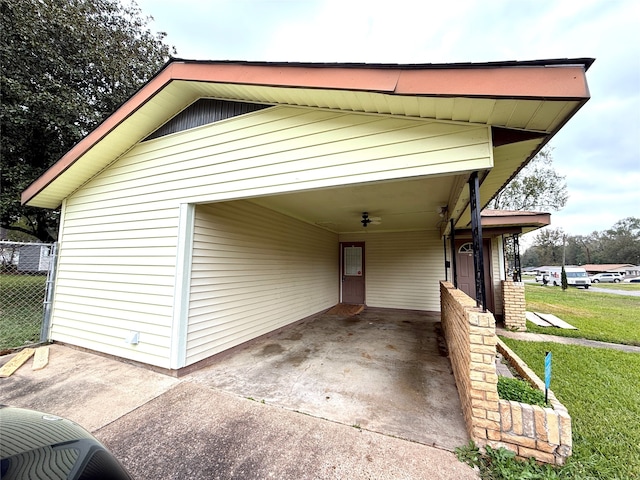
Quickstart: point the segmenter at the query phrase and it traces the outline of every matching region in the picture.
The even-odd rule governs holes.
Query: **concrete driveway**
[[[478,478],[475,472],[457,460],[451,451],[429,445],[438,444],[437,437],[428,445],[384,431],[388,421],[371,421],[365,412],[359,420],[350,413],[346,414],[347,422],[313,416],[306,406],[297,409],[279,402],[276,394],[248,398],[243,389],[229,388],[235,381],[220,385],[221,379],[250,356],[259,356],[271,351],[272,361],[279,357],[284,372],[287,356],[300,358],[292,347],[300,331],[284,330],[275,336],[263,339],[266,344],[238,350],[218,363],[180,379],[166,376],[148,369],[59,345],[51,346],[50,363],[44,370],[32,371],[30,363],[25,364],[13,376],[0,380],[0,403],[45,411],[69,418],[88,429],[110,449],[137,479],[175,478],[204,479],[242,478],[319,479],[327,478],[454,479]],[[301,369],[312,376],[303,381],[301,376],[292,385],[308,385],[315,378],[310,373],[327,361],[331,371],[345,359],[335,353],[318,355]],[[351,350],[366,363],[383,364],[383,356],[401,368],[410,368],[388,348],[372,356],[378,349],[369,345],[366,358],[357,347]],[[347,396],[346,389],[339,395],[335,388],[327,395],[326,386],[318,380],[317,391],[322,393],[323,407],[334,397]],[[366,345],[368,338],[354,327],[340,330],[345,340],[358,334]],[[349,366],[359,377],[367,372],[351,358]],[[342,399],[335,410],[353,412],[354,407]],[[386,390],[390,398],[397,398],[398,389],[388,383]],[[361,329],[374,328],[364,316],[358,322]],[[410,320],[403,317],[396,319],[398,330]],[[419,343],[430,346],[431,338],[422,336]],[[279,344],[283,351],[274,355],[277,348],[265,346]],[[260,389],[276,378],[267,376]],[[373,393],[377,372],[369,383]],[[379,324],[379,328],[393,330],[392,325]],[[245,379],[237,385],[249,385],[253,380]],[[310,334],[311,327],[307,325],[301,335]],[[0,366],[12,357],[0,357]],[[440,424],[446,439],[448,426]],[[366,376],[357,388],[367,384]],[[347,323],[343,317],[333,321]],[[426,355],[416,355],[423,362]],[[308,396],[315,397],[312,387]]]

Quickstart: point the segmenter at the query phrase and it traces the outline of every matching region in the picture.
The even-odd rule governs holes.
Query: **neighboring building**
[[[0,262],[4,269],[11,270],[22,273],[46,273],[49,269],[52,257],[52,244],[28,243],[0,241]]]
[[[589,98],[585,75],[592,59],[437,65],[377,65],[205,62],[174,60],[23,193],[23,204],[61,209],[57,274],[50,332],[50,339],[177,371],[251,339],[344,302],[379,307],[440,311],[439,280],[453,278],[452,251],[456,250],[456,280],[472,293],[483,274],[488,288],[485,306],[499,314],[501,281],[505,278],[504,241],[548,222],[547,214],[485,212],[479,221],[481,208],[546,144]],[[485,272],[475,272],[474,261],[484,256]],[[363,227],[364,211],[372,221]]]
[[[600,273],[619,273],[626,277],[635,277],[640,276],[640,267],[632,264],[587,264],[583,266],[589,275]]]

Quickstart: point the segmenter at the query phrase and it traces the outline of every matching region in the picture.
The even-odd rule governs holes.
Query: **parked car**
[[[83,480],[93,479],[114,480],[132,480],[132,478],[118,461],[102,444],[83,428],[71,421],[61,417],[27,409],[17,408],[0,405],[0,478],[8,480],[14,479]]]
[[[592,283],[618,283],[623,280],[623,276],[618,273],[600,273],[590,276],[590,278]]]
[[[632,278],[628,278],[623,280],[624,282],[629,283],[640,283],[640,277],[634,277]]]

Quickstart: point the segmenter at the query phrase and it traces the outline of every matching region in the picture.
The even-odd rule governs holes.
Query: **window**
[[[362,276],[362,247],[354,246],[350,247],[344,247],[344,274],[348,276]]]
[[[473,243],[472,245],[471,241],[460,246],[459,250],[457,251],[461,254],[467,254],[472,255],[473,253]]]

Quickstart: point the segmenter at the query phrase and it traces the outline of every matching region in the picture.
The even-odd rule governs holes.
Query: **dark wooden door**
[[[365,244],[362,242],[354,242],[352,243],[341,243],[341,266],[342,288],[342,303],[359,305],[365,303],[365,259],[364,248]]]
[[[472,245],[468,240],[456,241],[456,260],[458,288],[474,299],[476,298],[475,275]],[[483,252],[485,288],[487,303],[486,307],[489,311],[494,312],[493,284],[491,276],[491,245],[489,239],[484,239],[483,244]]]

